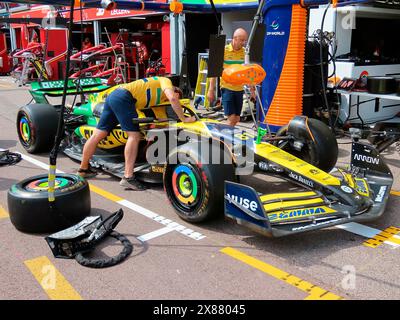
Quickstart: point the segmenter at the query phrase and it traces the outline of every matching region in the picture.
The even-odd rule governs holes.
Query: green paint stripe
[[[159,105],[161,101],[161,92],[162,94],[161,88],[157,88],[156,91],[156,103],[154,104]]]
[[[244,60],[224,60],[224,63],[227,64],[243,64],[244,62]]]

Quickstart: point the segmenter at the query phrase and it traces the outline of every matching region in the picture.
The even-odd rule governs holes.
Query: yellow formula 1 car
[[[269,236],[281,236],[333,226],[354,221],[368,221],[380,217],[384,211],[392,184],[392,174],[377,151],[369,145],[353,142],[350,168],[337,170],[335,176],[329,173],[336,164],[338,149],[336,139],[328,127],[320,121],[297,115],[277,136],[268,136],[261,140],[251,132],[231,127],[214,120],[202,118],[191,107],[188,100],[181,100],[182,106],[187,116],[196,116],[198,121],[191,123],[176,122],[176,117],[170,105],[159,105],[140,110],[138,119],[132,119],[141,125],[142,139],[135,172],[138,178],[148,182],[162,182],[169,200],[179,216],[184,220],[194,223],[217,217],[222,214]],[[20,142],[28,152],[33,153],[50,149],[56,128],[52,123],[57,123],[59,116],[57,107],[49,104],[32,104],[20,108],[17,119],[17,129]],[[80,160],[84,143],[91,135],[99,119],[104,103],[104,92],[90,94],[89,103],[75,106],[64,114],[65,134],[62,145],[65,154],[74,160]],[[118,126],[100,143],[91,164],[120,178],[124,170],[123,148],[127,138]],[[256,172],[281,178],[303,188],[297,192],[264,194],[247,185],[238,183],[240,176]]]

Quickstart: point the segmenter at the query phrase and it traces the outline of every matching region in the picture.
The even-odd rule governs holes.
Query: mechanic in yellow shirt
[[[163,77],[153,77],[134,81],[130,83],[122,84],[112,88],[105,101],[104,108],[96,128],[93,134],[84,145],[82,159],[78,175],[87,178],[95,176],[96,172],[90,168],[89,163],[90,159],[94,154],[98,143],[108,135],[110,131],[120,124],[122,130],[126,132],[128,137],[124,150],[125,162],[125,166],[124,177],[120,180],[120,185],[126,189],[139,190],[143,190],[146,188],[133,176],[133,171],[138,151],[138,148],[141,137],[139,130],[139,125],[133,123],[132,119],[139,117],[136,110],[156,105],[169,101],[174,111],[182,122],[192,122],[196,121],[196,117],[185,117],[179,101],[181,97],[182,91],[178,88],[173,86],[170,79]]]
[[[235,86],[225,82],[221,77],[220,79],[220,83],[222,98],[222,103],[227,120],[229,125],[234,126],[239,122],[243,103],[243,95],[244,91],[242,86]],[[225,46],[224,57],[224,63],[223,67],[226,68],[230,65],[235,64],[243,64],[245,57],[245,47],[248,37],[247,33],[243,28],[239,28],[234,31],[232,42]],[[211,104],[215,99],[216,78],[210,78],[210,83],[207,98]]]

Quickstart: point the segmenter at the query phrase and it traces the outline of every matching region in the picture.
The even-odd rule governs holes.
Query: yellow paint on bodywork
[[[102,149],[110,149],[125,145],[128,137],[126,133],[119,128],[112,130],[108,136],[104,139],[99,142],[98,147]],[[84,126],[79,127],[79,131],[81,134],[85,139],[89,139],[92,135],[94,131],[95,127],[86,125]]]
[[[325,206],[317,206],[319,207],[314,207],[298,209],[294,209],[286,211],[279,211],[268,213],[268,217],[271,223],[283,222],[299,220],[306,218],[313,217],[318,217],[329,214],[337,212],[337,211],[329,207]]]
[[[305,192],[297,192],[285,193],[267,194],[260,197],[260,198],[262,202],[272,200],[287,199],[300,197],[315,196],[316,194],[316,192],[312,191],[309,191]]]
[[[347,172],[346,172],[342,169],[338,168],[338,172],[342,175],[344,180],[351,188],[355,188],[355,182],[352,175]]]
[[[304,176],[311,180],[324,185],[340,186],[340,180],[333,176],[294,156],[284,151],[277,147],[267,143],[262,143],[260,144],[255,144],[255,153],[262,157],[263,157],[286,168]]]
[[[264,209],[267,211],[278,210],[284,210],[285,208],[297,206],[315,205],[320,204],[324,204],[324,200],[321,198],[313,198],[315,199],[310,199],[294,201],[279,201],[267,204],[264,205]],[[288,209],[291,210],[293,209]]]
[[[349,173],[339,168],[338,170],[341,174],[343,177],[345,182],[352,188],[356,190],[359,194],[363,196],[368,197],[370,196],[370,193],[368,184],[366,180],[362,178],[355,178]]]
[[[354,179],[355,183],[355,189],[359,194],[364,196],[366,197],[370,197],[369,187],[368,184],[365,179],[360,178],[356,178]],[[362,187],[359,186],[362,185]]]
[[[172,125],[178,127],[176,128],[181,128],[188,132],[198,134],[202,136],[211,137],[211,135],[204,120],[200,120],[195,122],[189,123],[180,122]],[[211,122],[208,119],[207,122]]]

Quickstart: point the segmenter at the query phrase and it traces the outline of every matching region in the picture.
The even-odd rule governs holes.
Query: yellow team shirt
[[[174,89],[173,85],[170,79],[163,77],[153,77],[149,78],[142,79],[128,83],[119,85],[118,88],[123,88],[129,91],[136,100],[136,109],[142,109],[157,105],[161,103],[167,102],[168,100],[164,92],[167,89]]]
[[[242,64],[244,63],[245,55],[245,49],[242,47],[240,50],[236,51],[233,50],[232,44],[229,44],[225,46],[224,57],[224,61],[223,68],[226,68],[233,64]],[[221,88],[225,88],[234,91],[241,91],[243,90],[243,86],[232,85],[228,83],[225,82],[221,76],[220,81],[220,86]]]

